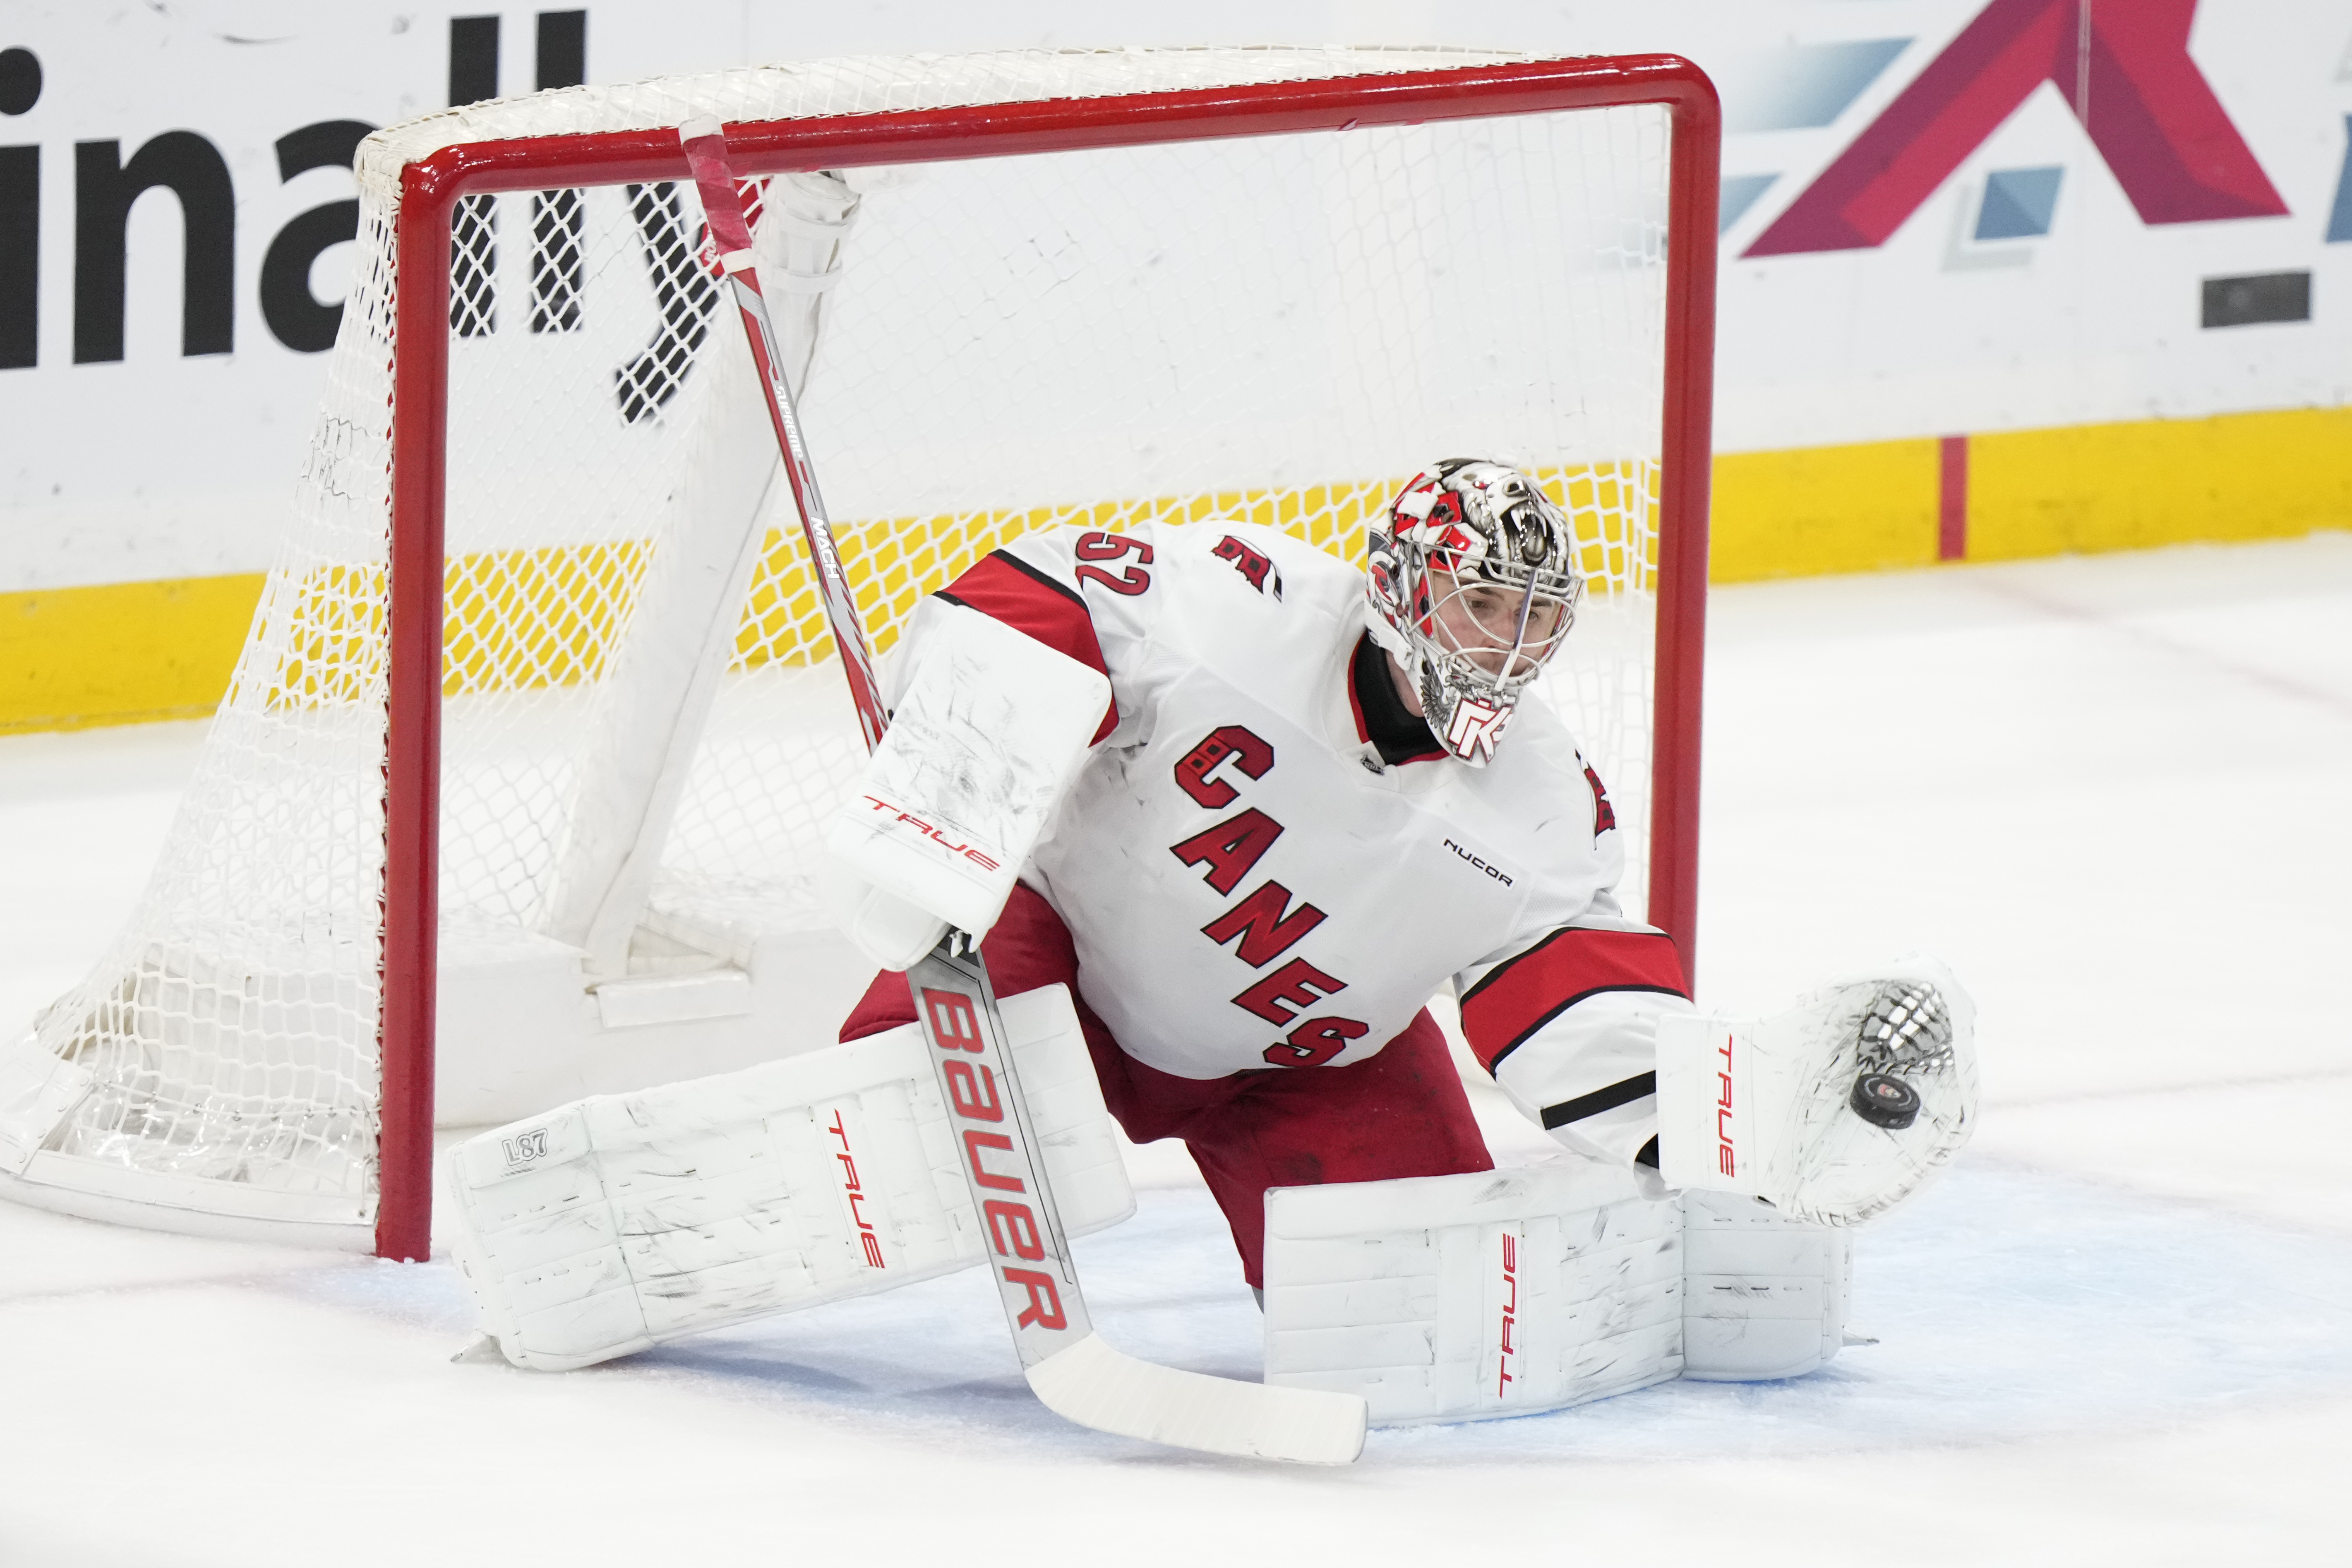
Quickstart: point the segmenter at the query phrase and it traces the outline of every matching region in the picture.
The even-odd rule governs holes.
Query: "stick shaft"
[[[977,939],[952,930],[907,976],[950,1118],[961,1142],[964,1174],[1013,1337],[1025,1368],[1088,1336],[1091,1330],[1067,1241],[1034,1137],[1032,1121]],[[839,557],[752,258],[751,237],[718,126],[706,122],[680,127],[680,136],[759,370],[780,452],[820,584],[822,598],[869,751],[879,742],[887,723],[863,626]]]
[[[752,262],[751,241],[721,136],[715,129],[688,138],[681,129],[682,141],[760,374],[789,487],[793,497],[825,612],[868,751],[878,743],[887,723],[875,676],[872,654],[844,569],[784,371],[780,346]]]
[[[1091,1334],[1090,1320],[1024,1097],[1019,1088],[1010,1045],[977,942],[953,931],[908,973],[908,984],[935,1068],[940,1075],[950,1131],[960,1144],[962,1168],[1015,1346],[1024,1369],[1033,1367]],[[992,1077],[1003,1092],[991,1091]]]
[[[1353,1395],[1272,1388],[1140,1363],[1109,1349],[1094,1334],[979,942],[952,929],[906,976],[953,1134],[961,1144],[962,1173],[1019,1357],[1033,1389],[1050,1408],[1086,1426],[1212,1452],[1321,1463],[1348,1463],[1360,1451],[1366,1419],[1365,1402]],[[718,122],[706,120],[679,129],[760,370],[779,446],[869,750],[879,742],[885,725],[863,629],[836,552],[751,259],[751,243]]]

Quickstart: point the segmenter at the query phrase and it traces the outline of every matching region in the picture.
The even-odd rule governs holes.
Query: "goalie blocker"
[[[828,858],[817,867],[814,885],[838,928],[883,969],[907,971],[928,952],[950,926],[983,937],[999,919],[1024,862],[1086,757],[1111,692],[1103,674],[984,615],[942,604],[906,671],[890,728],[875,749],[859,789],[838,806],[826,824]]]

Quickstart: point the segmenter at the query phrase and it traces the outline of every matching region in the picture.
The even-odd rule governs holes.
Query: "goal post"
[[[432,1131],[439,1121],[501,1120],[587,1087],[669,1079],[814,1043],[844,979],[798,878],[816,812],[854,773],[855,741],[781,488],[745,468],[715,483],[690,478],[729,435],[730,331],[694,246],[699,218],[676,125],[715,113],[740,176],[769,180],[757,240],[813,351],[806,411],[860,596],[885,655],[911,604],[1000,541],[1052,522],[1247,519],[1360,556],[1363,521],[1416,467],[1458,449],[1527,464],[1570,512],[1597,592],[1547,682],[1612,788],[1629,842],[1629,902],[1694,955],[1718,146],[1716,95],[1697,68],[1672,56],[1559,59],[1438,50],[1200,49],[834,61],[562,91],[431,116],[373,136],[362,149],[360,258],[290,542],[146,904],[105,961],[0,1061],[0,1194],[162,1227],[273,1233],[419,1259],[429,1247]],[[553,868],[635,858],[636,884],[593,907],[639,911],[625,953],[551,934]],[[637,757],[639,784],[599,795],[589,758]],[[436,1037],[475,1054],[462,1109]]]

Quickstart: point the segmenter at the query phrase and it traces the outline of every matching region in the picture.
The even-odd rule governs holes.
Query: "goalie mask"
[[[1424,470],[1407,485],[1369,532],[1368,623],[1375,642],[1397,657],[1417,692],[1430,730],[1448,752],[1475,767],[1490,762],[1519,696],[1566,637],[1581,590],[1568,518],[1518,469],[1499,462],[1450,458]]]

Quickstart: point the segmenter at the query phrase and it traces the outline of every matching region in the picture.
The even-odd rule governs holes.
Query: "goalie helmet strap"
[[[1361,737],[1375,747],[1383,762],[1390,766],[1446,755],[1424,720],[1410,711],[1390,677],[1389,658],[1367,631],[1360,637],[1350,664],[1350,687]]]

